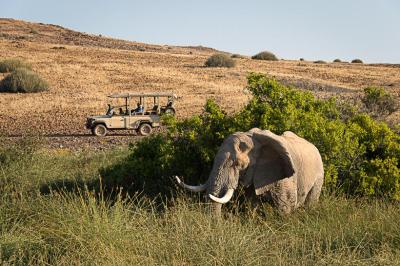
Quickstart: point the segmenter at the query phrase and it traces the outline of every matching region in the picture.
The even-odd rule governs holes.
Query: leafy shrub
[[[48,83],[44,80],[36,73],[30,70],[19,68],[14,71],[3,79],[0,83],[0,92],[18,92],[27,93],[44,91],[48,89]]]
[[[243,59],[247,57],[246,56],[238,54],[233,54],[232,53],[231,58]]]
[[[229,57],[228,55],[224,54],[214,54],[207,59],[205,63],[205,66],[210,67],[226,67],[230,68],[235,66],[235,64],[234,60]]]
[[[350,62],[353,63],[363,64],[363,61],[360,59],[355,59]]]
[[[311,93],[287,87],[268,77],[260,74],[251,74],[248,78],[248,90],[253,94],[253,98],[246,107],[236,114],[228,115],[212,101],[207,101],[204,113],[179,122],[170,117],[165,122],[169,127],[168,134],[151,136],[133,147],[130,155],[119,165],[104,169],[103,175],[110,182],[122,182],[125,186],[168,194],[174,191],[175,185],[171,180],[172,175],[182,175],[188,183],[199,184],[207,179],[215,155],[219,146],[227,135],[237,131],[246,131],[254,127],[268,129],[277,134],[289,130],[317,145],[323,159],[325,170],[325,189],[355,195],[382,196],[398,200],[400,199],[400,136],[383,123],[377,122],[366,114],[355,112],[347,112],[345,116],[341,112],[348,109],[338,105],[335,99],[323,100],[316,99]]]
[[[300,58],[299,61],[305,61],[304,58]]]
[[[268,51],[263,51],[259,53],[253,56],[252,55],[252,59],[260,60],[277,61],[278,61],[278,58],[275,56],[276,55]]]
[[[375,87],[368,87],[364,89],[364,95],[362,101],[369,112],[376,116],[386,115],[390,115],[398,109],[398,105],[397,102],[392,95],[386,92],[383,88]]]
[[[23,68],[31,70],[31,65],[28,63],[19,59],[6,59],[1,61],[0,62],[0,73],[5,73],[14,71],[19,68]]]
[[[314,63],[319,64],[326,64],[327,62],[323,60],[316,60],[318,61],[314,61]]]
[[[340,63],[343,62],[339,59],[336,59],[332,62],[336,63]]]

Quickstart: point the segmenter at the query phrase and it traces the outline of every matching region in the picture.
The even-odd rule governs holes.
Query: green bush
[[[304,58],[300,58],[299,61],[305,61]]]
[[[48,83],[44,80],[36,73],[30,70],[19,68],[14,71],[3,79],[0,83],[0,92],[19,92],[26,93],[39,92],[44,91],[48,89]]]
[[[271,130],[277,134],[281,134],[288,129],[316,145],[322,156],[325,167],[325,189],[355,195],[382,196],[394,199],[400,199],[400,136],[383,123],[377,122],[368,115],[349,110],[339,105],[334,99],[324,100],[317,99],[310,93],[287,87],[266,76],[252,73],[248,78],[248,90],[253,94],[253,98],[246,107],[236,114],[228,115],[212,101],[207,101],[204,113],[179,122],[170,117],[165,123],[169,126],[168,134],[152,136],[133,147],[130,156],[119,165],[104,169],[103,176],[112,182],[120,182],[131,187],[169,194],[175,189],[175,185],[171,180],[172,175],[182,175],[188,183],[199,184],[207,179],[216,151],[226,136],[237,131],[246,131],[254,127]]]
[[[253,56],[252,55],[252,59],[261,60],[274,61],[278,61],[278,58],[272,53],[268,51],[263,51],[259,53]]]
[[[384,88],[374,87],[368,87],[364,89],[364,95],[362,101],[369,112],[375,116],[389,115],[398,110],[398,104],[392,95],[386,92]]]
[[[362,64],[363,64],[363,61],[360,59],[355,59],[351,61],[351,63]]]
[[[214,54],[207,59],[205,63],[205,66],[210,67],[226,67],[230,68],[235,66],[235,61],[227,55],[225,54]]]
[[[314,63],[319,64],[326,64],[327,62],[323,60],[316,60],[318,61],[314,61]]]
[[[22,60],[18,59],[7,59],[0,61],[0,73],[5,73],[14,71],[19,68],[23,68],[31,70],[31,65],[28,63]]]
[[[343,62],[339,59],[336,59],[332,62],[336,63],[340,63]]]

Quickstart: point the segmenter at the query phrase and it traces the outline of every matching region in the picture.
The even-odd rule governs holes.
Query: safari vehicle
[[[163,114],[168,114],[175,115],[174,100],[177,98],[175,94],[169,93],[143,93],[139,94],[129,93],[125,93],[121,94],[113,94],[108,96],[110,102],[108,105],[108,109],[105,115],[93,116],[87,117],[86,128],[91,130],[92,134],[96,136],[105,136],[109,130],[133,129],[140,135],[145,136],[150,134],[153,130],[153,128],[160,127],[160,116]],[[166,104],[161,105],[161,101]]]

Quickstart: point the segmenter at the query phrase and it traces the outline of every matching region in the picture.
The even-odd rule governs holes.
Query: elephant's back
[[[282,136],[286,139],[286,140],[291,148],[293,149],[296,154],[305,156],[309,155],[318,162],[322,163],[322,160],[318,148],[312,143],[290,131],[285,131]]]

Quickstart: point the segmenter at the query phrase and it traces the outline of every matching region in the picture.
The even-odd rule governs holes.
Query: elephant
[[[231,199],[240,182],[245,187],[246,195],[261,196],[267,196],[280,213],[288,214],[300,206],[309,206],[318,202],[324,180],[324,171],[321,156],[318,150],[314,145],[290,131],[286,131],[281,135],[277,135],[268,130],[254,128],[246,132],[237,132],[225,138],[217,153],[213,163],[213,167],[206,183],[196,186],[186,185],[179,177],[175,176],[177,183],[184,188],[196,192],[206,192],[211,203],[214,215],[221,216],[221,207]]]

